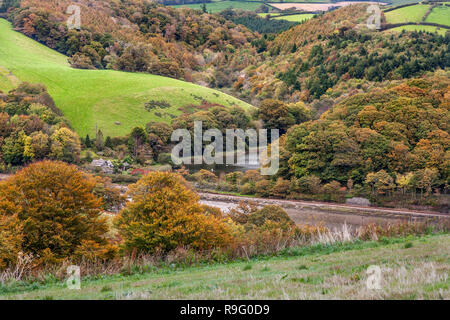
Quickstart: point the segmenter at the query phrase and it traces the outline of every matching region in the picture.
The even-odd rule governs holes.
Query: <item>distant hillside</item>
[[[69,0],[22,0],[19,8],[10,10],[8,16],[16,29],[28,36],[72,58],[70,63],[77,68],[92,69],[112,69],[126,71],[136,71],[172,77],[198,83],[214,85],[215,75],[209,68],[220,65],[231,64],[230,55],[259,36],[243,27],[221,17],[186,8],[178,10],[170,7],[165,7],[149,0],[80,0],[76,2]],[[81,19],[81,31],[68,30],[66,22],[70,15],[66,13],[67,8],[74,4],[80,7]]]
[[[67,57],[38,43],[11,29],[10,25],[6,20],[0,19],[0,90],[6,91],[17,85],[21,81],[45,84],[56,103],[80,135],[93,134],[97,126],[107,136],[127,135],[133,126],[144,125],[150,121],[164,121],[168,122],[176,115],[184,112],[178,108],[184,108],[193,105],[200,105],[204,101],[228,106],[237,105],[248,108],[248,104],[220,92],[189,83],[164,77],[140,73],[130,73],[108,70],[83,70],[71,68],[67,61]],[[146,109],[146,102],[152,107]]]
[[[366,23],[369,14],[366,12],[367,5],[353,5],[320,15],[276,36],[273,41],[265,41],[260,55],[262,63],[246,68],[234,82],[235,89],[248,95],[262,99],[269,97],[287,101],[310,101],[321,98],[335,99],[347,90],[336,89],[342,84],[351,83],[349,79],[354,79],[353,84],[360,87],[365,83],[407,78],[421,75],[425,72],[448,68],[450,64],[450,37],[431,33],[399,33],[372,31],[367,28]]]

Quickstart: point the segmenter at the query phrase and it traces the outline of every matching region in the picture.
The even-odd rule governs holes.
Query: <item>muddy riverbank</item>
[[[429,220],[437,222],[444,219],[450,219],[449,215],[427,212],[371,207],[361,207],[348,205],[314,202],[275,199],[255,198],[206,193],[200,193],[201,202],[208,205],[218,207],[225,212],[232,208],[236,207],[240,201],[250,202],[254,202],[260,207],[271,204],[281,206],[297,224],[310,224],[312,225],[323,224],[329,227],[339,227],[345,224],[356,227],[373,223],[382,224],[394,223],[402,221],[420,221]]]

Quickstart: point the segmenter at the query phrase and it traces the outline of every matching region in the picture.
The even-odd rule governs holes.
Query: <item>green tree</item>
[[[102,151],[104,149],[105,145],[103,134],[101,130],[98,130],[96,136],[95,146],[97,151]]]

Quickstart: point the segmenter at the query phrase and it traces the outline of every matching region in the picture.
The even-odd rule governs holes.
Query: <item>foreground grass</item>
[[[88,133],[92,136],[95,132],[96,127],[103,131],[104,136],[118,136],[128,134],[133,126],[144,125],[150,121],[162,121],[169,122],[172,117],[183,113],[178,109],[192,105],[200,105],[203,100],[228,106],[238,105],[247,108],[251,106],[235,98],[215,90],[170,78],[140,73],[129,73],[110,70],[83,70],[71,68],[67,61],[67,57],[38,43],[27,37],[12,30],[10,23],[0,18],[0,90],[5,92],[17,86],[19,80],[35,83],[41,83],[45,85],[59,107],[71,122],[75,130],[82,136]],[[169,102],[170,107],[162,109],[158,108],[154,109],[150,112],[145,109],[145,103],[152,100]],[[120,125],[114,124],[120,121]]]
[[[318,245],[287,250],[278,257],[267,258],[261,257],[250,261],[182,268],[171,267],[155,270],[147,273],[128,276],[106,276],[95,279],[82,279],[82,290],[68,290],[63,283],[50,280],[46,283],[10,284],[0,287],[0,299],[334,299],[450,299],[448,274],[450,270],[449,258],[450,234],[419,237],[392,239],[375,242],[358,242],[346,244]],[[366,284],[367,277],[366,270],[371,265],[379,265],[382,271],[381,290],[367,289]]]

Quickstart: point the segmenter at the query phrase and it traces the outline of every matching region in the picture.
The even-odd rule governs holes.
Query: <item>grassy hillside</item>
[[[138,73],[128,73],[109,70],[83,70],[71,68],[67,62],[67,57],[42,45],[19,33],[12,30],[11,26],[6,20],[0,19],[0,90],[6,91],[12,88],[19,80],[45,84],[57,105],[71,122],[76,131],[82,136],[88,133],[94,134],[96,126],[106,135],[115,136],[127,134],[133,126],[142,125],[150,121],[171,121],[171,116],[183,113],[177,109],[193,104],[199,105],[203,100],[228,106],[236,104],[247,108],[249,105],[235,98],[214,90],[189,83],[164,77]],[[170,108],[160,109],[154,109],[150,112],[145,109],[145,103],[151,100],[165,101],[170,104]],[[120,126],[114,123],[120,121]],[[161,114],[160,118],[157,113]]]
[[[320,245],[289,250],[282,257],[252,260],[248,262],[239,262],[181,269],[168,268],[164,269],[156,269],[147,273],[128,276],[104,276],[100,279],[82,279],[81,290],[68,290],[63,282],[51,280],[41,284],[13,283],[0,287],[0,299],[333,299],[450,299],[448,274],[450,263],[448,252],[450,235],[443,235],[348,244]],[[366,271],[371,264],[381,267],[381,290],[371,290],[366,287],[367,276]]]

